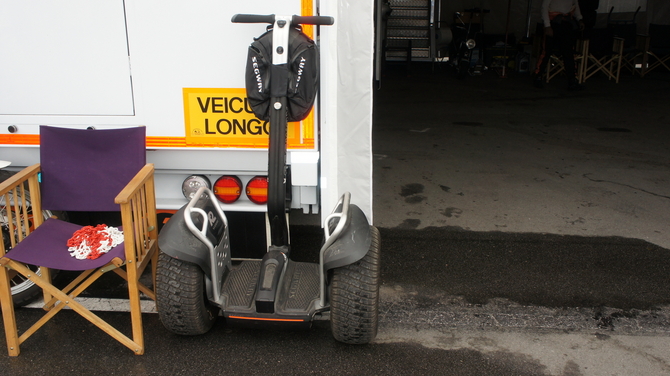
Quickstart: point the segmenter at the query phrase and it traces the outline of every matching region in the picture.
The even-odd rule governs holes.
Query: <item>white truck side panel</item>
[[[123,2],[121,0],[93,2],[85,0],[52,1],[24,0],[19,2],[2,2],[0,6],[0,48],[3,57],[0,72],[0,87],[3,93],[3,99],[0,103],[0,114],[25,115],[134,115],[133,98]],[[10,5],[12,11],[5,11]]]
[[[245,62],[248,46],[267,26],[260,24],[232,24],[229,19],[237,13],[278,14],[301,14],[304,0],[257,0],[250,2],[223,0],[162,1],[158,0],[21,0],[0,0],[0,49],[5,57],[0,63],[0,136],[37,135],[40,124],[81,128],[90,127],[101,128],[145,125],[148,137],[185,137],[183,88],[243,88]],[[372,111],[372,1],[321,0],[314,8],[320,7],[320,14],[335,16],[335,26],[322,27],[322,104],[326,106],[321,117],[322,128],[315,149],[290,150],[288,160],[296,162],[297,181],[305,185],[294,187],[295,194],[316,205],[317,185],[321,186],[321,212],[330,212],[340,194],[346,190],[353,192],[354,200],[371,219],[372,209],[370,128]],[[186,201],[181,194],[181,179],[198,172],[214,178],[226,173],[253,176],[267,173],[266,149],[171,147],[150,147],[146,158],[157,166],[157,198],[162,209],[176,209]],[[38,145],[0,144],[0,158],[12,161],[15,168],[39,161]],[[237,210],[266,210],[247,201],[239,203]],[[322,164],[319,180],[317,162]]]

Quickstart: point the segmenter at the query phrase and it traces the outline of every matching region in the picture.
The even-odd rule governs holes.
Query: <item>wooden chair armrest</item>
[[[636,37],[636,49],[645,52],[649,50],[650,40],[650,36],[645,34],[637,34]]]
[[[133,279],[138,276],[149,261],[147,258],[154,260],[157,247],[157,224],[154,185],[154,164],[146,164],[116,197],[115,202],[120,205],[122,221],[124,228],[125,253],[127,262],[132,263],[132,267],[128,265],[129,278]]]
[[[617,54],[622,54],[624,46],[625,40],[624,38],[616,37],[614,37],[613,40],[613,52]]]
[[[15,187],[27,181],[31,177],[35,175],[40,172],[41,168],[39,163],[25,168],[19,172],[11,176],[0,184],[0,196],[5,194]]]
[[[145,165],[115,198],[115,203],[120,204],[125,204],[129,202],[131,197],[151,178],[153,177],[154,171],[154,165],[150,163]]]

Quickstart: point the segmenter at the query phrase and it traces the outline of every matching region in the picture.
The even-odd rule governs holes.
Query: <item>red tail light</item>
[[[213,191],[215,195],[218,199],[224,203],[229,204],[233,203],[238,200],[241,195],[242,189],[242,184],[239,178],[235,176],[223,176],[215,182]]]
[[[246,194],[250,201],[256,204],[263,204],[267,203],[268,197],[268,182],[267,177],[263,176],[256,176],[249,181],[246,187]]]

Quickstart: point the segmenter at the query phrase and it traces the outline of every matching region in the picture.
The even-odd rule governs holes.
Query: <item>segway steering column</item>
[[[324,25],[332,25],[334,21],[333,17],[313,16],[295,16],[239,14],[232,17],[232,22],[239,23],[266,23],[273,24],[273,50],[270,83],[271,101],[269,145],[268,156],[268,200],[267,204],[270,227],[270,250],[279,250],[283,253],[288,253],[290,244],[286,214],[287,171],[286,162],[287,112],[286,108],[289,77],[288,63],[289,31],[291,26],[301,24]]]

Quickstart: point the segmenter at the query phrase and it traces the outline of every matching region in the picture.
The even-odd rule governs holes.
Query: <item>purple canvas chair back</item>
[[[40,154],[42,175],[41,179],[42,205],[45,210],[78,211],[118,211],[120,206],[114,203],[115,197],[146,163],[146,128],[142,127],[102,130],[87,130],[40,126]]]

